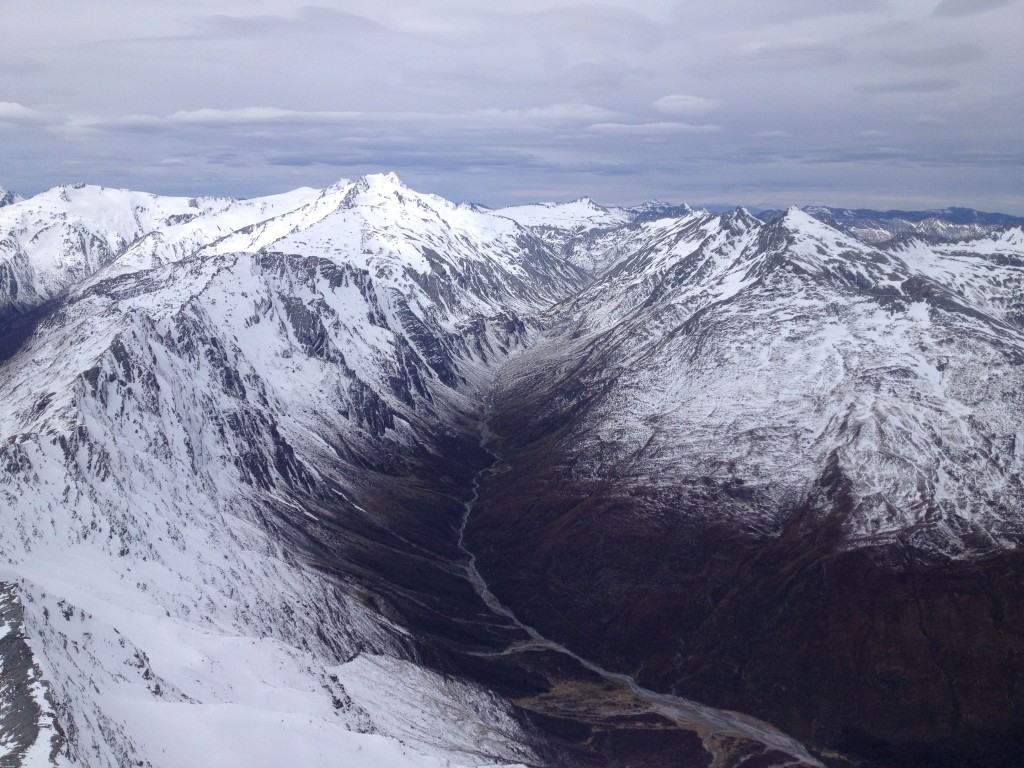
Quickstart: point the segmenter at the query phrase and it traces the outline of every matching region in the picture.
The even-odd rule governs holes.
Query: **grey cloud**
[[[306,6],[289,15],[211,15],[194,17],[190,22],[200,35],[218,38],[279,38],[295,34],[350,38],[360,38],[367,35],[379,36],[389,32],[385,26],[369,18],[330,7],[320,6]]]
[[[721,130],[720,125],[704,124],[697,125],[679,122],[631,123],[599,123],[588,126],[587,130],[595,133],[654,137],[680,134],[717,132]]]
[[[719,100],[686,94],[671,94],[655,100],[652,105],[657,111],[667,114],[684,115],[698,115],[708,113],[719,107],[721,102]]]
[[[782,2],[774,2],[770,4],[765,4],[764,9],[772,13],[782,13],[789,17],[804,18],[819,16],[839,16],[868,14],[883,8],[887,5],[887,0],[858,0],[858,2],[849,2],[849,0],[786,0]]]
[[[16,102],[0,101],[0,123],[9,123],[29,125],[36,125],[53,124],[62,122],[61,118]]]
[[[984,51],[980,45],[972,44],[952,44],[948,45],[917,48],[902,48],[885,53],[886,58],[895,63],[913,67],[958,66],[968,63],[978,61],[984,58]]]
[[[620,84],[631,74],[631,68],[613,57],[601,60],[583,61],[570,64],[561,68],[550,76],[552,81],[560,85],[572,88],[597,88]]]
[[[24,192],[69,179],[187,194],[217,192],[250,196],[302,185],[319,185],[372,170],[395,170],[411,185],[450,196],[500,204],[540,197],[589,194],[613,204],[651,197],[744,203],[788,197],[784,202],[822,202],[821,193],[862,203],[886,193],[900,199],[944,194],[954,202],[1021,200],[1017,137],[1024,113],[1018,74],[1024,70],[1024,14],[980,12],[989,2],[802,0],[674,4],[672,0],[580,0],[573,5],[523,0],[513,6],[457,0],[328,3],[305,0],[223,0],[214,7],[197,2],[141,0],[121,25],[114,3],[75,10],[49,3],[7,9],[0,75],[11,65],[0,99],[41,113],[2,123],[5,158],[0,184]],[[978,12],[953,24],[931,14],[948,17]]]
[[[636,9],[643,7],[640,2],[627,7],[591,3],[530,12],[498,15],[494,19],[501,25],[496,29],[511,32],[517,36],[535,36],[539,33],[548,38],[574,44],[585,43],[590,46],[609,47],[618,50],[645,50],[670,40],[669,29]]]
[[[856,86],[858,92],[869,95],[904,94],[911,94],[918,93],[923,94],[940,92],[950,90],[956,87],[959,83],[955,80],[947,78],[920,78],[922,79],[890,80],[873,83],[867,83]]]
[[[1016,0],[942,0],[933,12],[935,16],[955,17],[966,16],[982,13],[1011,4]]]
[[[26,77],[44,74],[49,70],[49,65],[40,59],[28,58],[19,58],[17,59],[6,59],[0,60],[0,76],[7,77]]]
[[[739,49],[742,56],[749,59],[789,66],[806,66],[810,64],[836,64],[849,59],[849,53],[843,44],[809,39],[791,39],[787,40],[759,41],[746,44]]]
[[[182,130],[215,132],[261,130],[280,135],[296,130],[305,132],[312,128],[330,132],[341,128],[378,137],[397,130],[408,136],[410,126],[416,126],[419,133],[434,130],[456,133],[483,130],[523,130],[534,127],[547,129],[589,124],[623,118],[622,113],[581,102],[556,104],[519,109],[490,109],[447,112],[359,112],[285,110],[267,107],[249,107],[233,109],[213,109],[183,110],[164,117],[149,115],[132,115],[114,119],[74,124],[76,130],[115,133],[171,133]],[[9,105],[11,111],[26,111],[19,105]],[[5,103],[0,101],[0,119],[4,114]]]

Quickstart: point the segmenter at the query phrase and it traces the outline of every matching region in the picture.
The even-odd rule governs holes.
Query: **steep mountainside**
[[[390,174],[254,200],[168,198],[80,185],[55,189],[0,209],[0,441],[0,742],[7,765],[162,766],[392,765],[667,766],[1017,765],[1024,754],[1024,580],[1020,577],[1024,510],[1024,231],[1014,227],[952,244],[905,236],[875,248],[795,208],[767,224],[741,209],[722,216],[658,203],[612,210],[587,200],[493,211],[414,192]]]
[[[76,764],[117,765],[127,758],[152,765],[279,765],[294,758],[311,765],[363,750],[395,765],[520,760],[532,755],[527,737],[498,701],[477,687],[446,680],[409,663],[415,655],[397,614],[364,596],[380,580],[359,572],[376,549],[395,548],[401,529],[453,558],[459,501],[478,456],[475,436],[461,437],[474,406],[463,393],[488,358],[503,356],[527,331],[514,312],[554,298],[573,284],[575,270],[561,264],[547,277],[543,260],[529,259],[530,236],[501,219],[495,232],[424,223],[418,197],[386,178],[341,185],[339,202],[301,237],[325,236],[301,256],[265,249],[203,255],[124,275],[117,260],[79,283],[0,370],[0,461],[5,512],[0,544],[25,610],[25,626],[64,734],[63,753]],[[301,228],[276,216],[283,244]],[[437,277],[461,281],[462,291],[435,291]],[[414,745],[415,755],[404,757],[398,743],[376,733]],[[413,514],[441,515],[441,520],[402,520]],[[401,220],[411,228],[406,240],[393,229]],[[373,207],[386,196],[390,220]],[[337,248],[326,247],[331,231],[343,236]],[[366,238],[350,240],[352,223]]]
[[[1024,586],[1013,574],[1024,529],[1024,420],[1024,331],[1018,317],[1024,282],[1018,230],[943,249],[912,242],[890,251],[874,250],[794,209],[769,226],[740,211],[679,221],[552,313],[555,333],[523,355],[500,389],[492,424],[504,471],[486,486],[470,540],[495,591],[527,619],[616,668],[634,670],[649,685],[761,716],[816,744],[899,761],[962,765],[986,745],[1008,765],[1020,755],[1020,644]]]

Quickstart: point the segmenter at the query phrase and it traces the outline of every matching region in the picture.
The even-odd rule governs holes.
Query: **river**
[[[466,533],[470,519],[479,500],[485,476],[501,463],[501,458],[492,451],[489,418],[492,402],[487,398],[480,429],[480,446],[494,458],[493,462],[479,470],[473,479],[471,497],[464,503],[464,512],[458,532],[458,547],[466,557],[465,574],[477,593],[492,612],[508,620],[528,636],[530,640],[515,643],[502,651],[502,655],[547,651],[566,656],[610,685],[621,689],[626,699],[639,700],[644,708],[641,712],[659,715],[676,724],[680,729],[696,733],[713,759],[715,768],[735,765],[735,748],[737,743],[755,742],[763,745],[767,753],[778,753],[779,760],[774,766],[793,766],[825,768],[802,744],[767,723],[736,712],[714,708],[680,697],[651,690],[642,686],[632,676],[606,669],[594,662],[579,655],[564,645],[547,637],[537,629],[521,621],[492,591],[477,566],[476,557],[466,543]],[[637,709],[631,708],[625,714],[637,716]],[[581,708],[587,708],[587,702],[580,701]]]

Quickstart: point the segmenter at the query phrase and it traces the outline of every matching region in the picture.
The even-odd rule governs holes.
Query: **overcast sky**
[[[626,1],[356,0],[313,5],[287,0],[31,0],[0,0],[0,186],[30,194],[60,183],[80,181],[166,193],[253,196],[394,169],[412,188],[491,205],[591,196],[610,205],[656,198],[677,202],[778,206],[792,203],[917,208],[957,204],[1024,215],[1024,0],[632,0]]]

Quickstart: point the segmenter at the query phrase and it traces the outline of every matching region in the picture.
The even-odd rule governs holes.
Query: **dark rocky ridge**
[[[23,608],[17,596],[15,585],[0,581],[0,742],[6,751],[0,760],[4,766],[20,764],[40,736],[40,731],[45,729],[43,736],[49,735],[48,757],[51,761],[61,750],[64,743],[64,735],[55,721],[52,709],[53,703],[25,637]],[[43,711],[42,703],[47,705],[47,711]]]

